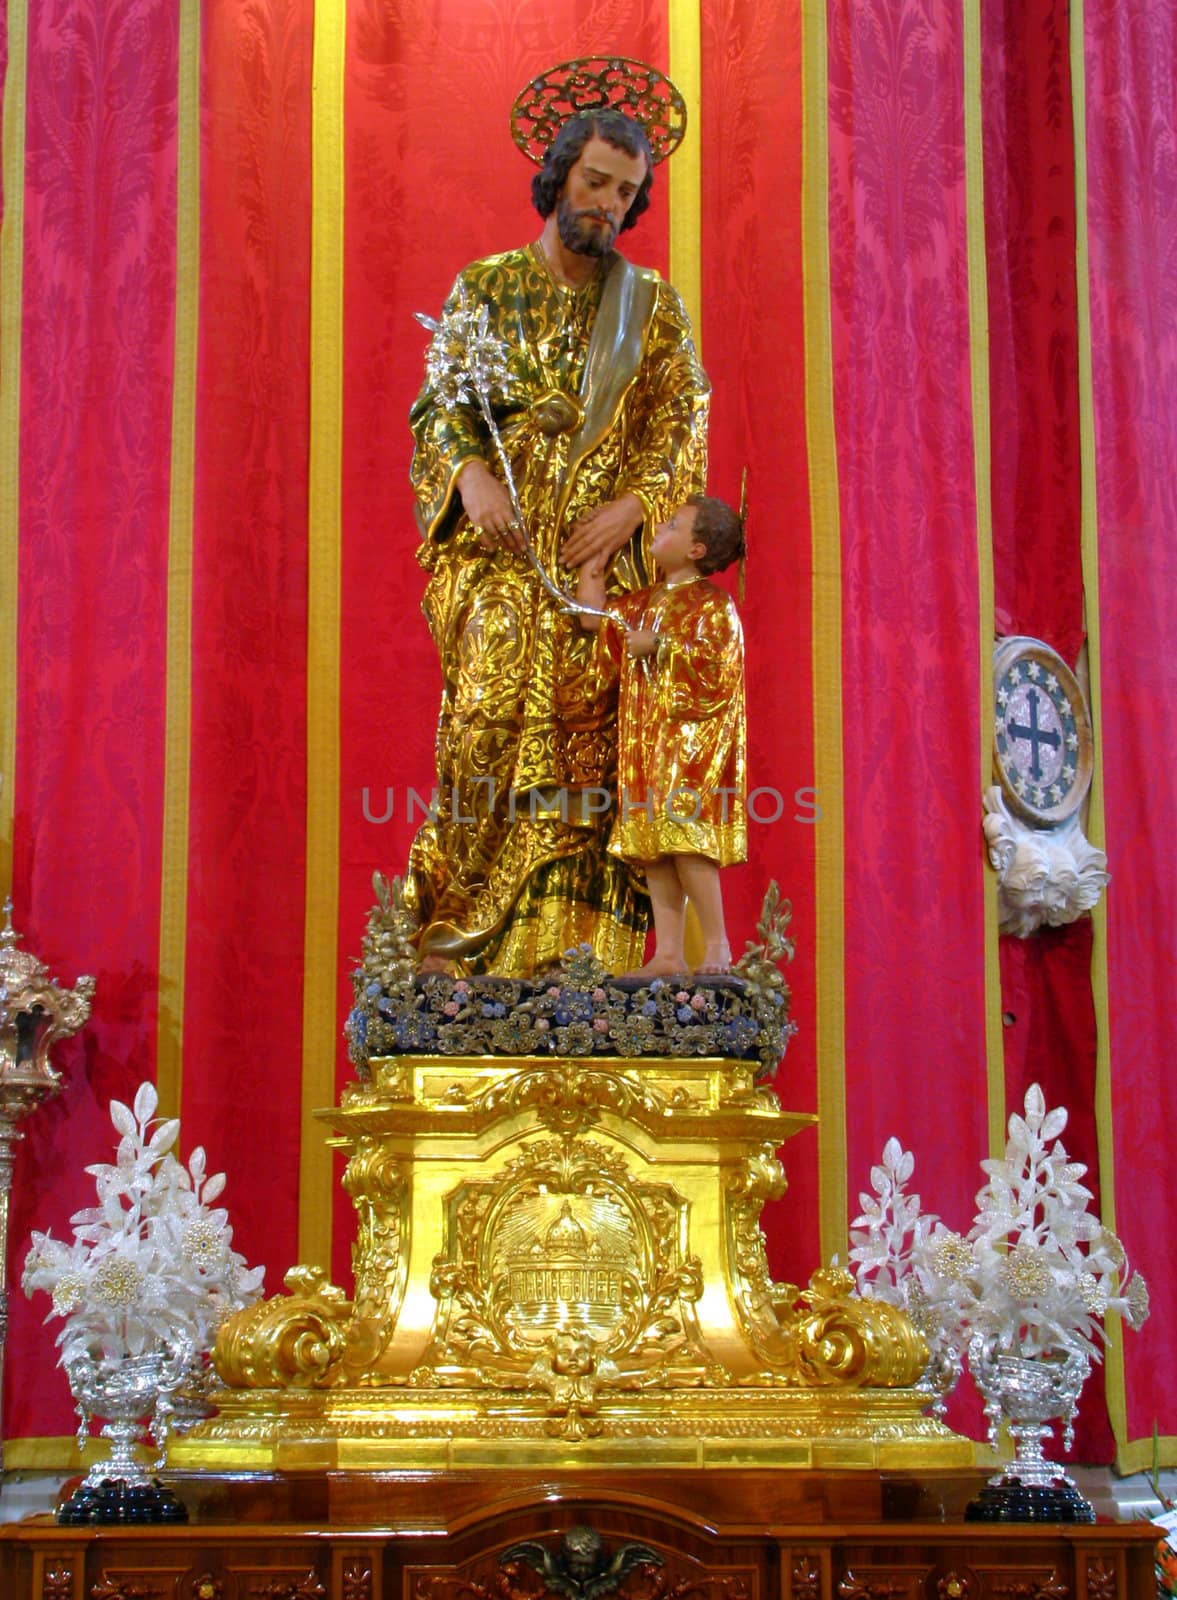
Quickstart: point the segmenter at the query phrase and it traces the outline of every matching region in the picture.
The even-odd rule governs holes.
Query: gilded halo
[[[559,64],[531,80],[520,92],[511,111],[511,134],[522,152],[538,166],[565,121],[582,113],[608,109],[618,110],[642,126],[650,143],[654,164],[658,164],[674,152],[685,134],[687,119],[686,101],[672,82],[656,68],[631,58],[613,56],[582,58]]]

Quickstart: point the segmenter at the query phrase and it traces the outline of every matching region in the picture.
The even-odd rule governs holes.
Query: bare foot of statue
[[[732,959],[730,945],[725,941],[712,945],[706,945],[704,949],[703,961],[695,970],[695,976],[715,976],[729,974],[732,969]]]
[[[686,976],[689,970],[681,956],[675,957],[660,956],[656,952],[653,957],[641,967],[625,974],[625,978],[642,979],[661,977]]]
[[[455,962],[438,954],[426,954],[419,963],[418,972],[420,976],[439,975],[454,977],[457,973],[457,967]]]

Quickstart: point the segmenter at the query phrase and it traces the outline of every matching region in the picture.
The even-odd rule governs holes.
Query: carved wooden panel
[[[59,1529],[46,1522],[0,1526],[0,1600],[1155,1600],[1152,1572],[1153,1532],[1144,1524],[991,1528],[950,1521],[794,1522],[772,1516],[757,1530],[758,1484],[719,1488],[709,1508],[659,1481],[669,1500],[661,1504],[647,1482],[625,1500],[633,1475],[611,1496],[595,1495],[579,1481],[565,1499],[508,1497],[488,1473],[486,1506],[472,1516],[457,1498],[453,1515],[433,1482],[403,1483],[391,1475],[372,1489],[371,1502],[389,1519],[383,1525],[353,1521],[205,1521],[171,1529]]]
[[[67,1557],[56,1555],[46,1557],[39,1563],[40,1569],[34,1580],[39,1577],[39,1594],[40,1600],[81,1600],[82,1588],[82,1558],[80,1554]],[[31,1592],[37,1595],[38,1589],[34,1588]]]
[[[989,1593],[994,1596],[994,1600],[1068,1600],[1071,1591],[1056,1569],[1040,1572],[1020,1570],[1009,1567],[997,1568],[987,1567]]]
[[[603,1533],[585,1521],[560,1532],[544,1531],[526,1539],[502,1542],[492,1555],[478,1551],[468,1560],[450,1565],[405,1568],[403,1593],[412,1600],[761,1600],[761,1567],[713,1561],[653,1536],[637,1541],[619,1532]]]
[[[786,1555],[783,1578],[786,1600],[822,1600],[823,1590],[823,1557],[818,1551],[810,1552],[794,1552]]]
[[[340,1600],[375,1600],[374,1577],[376,1564],[370,1555],[345,1557],[340,1564]]]
[[[328,1600],[330,1592],[313,1567],[294,1571],[250,1568],[234,1565],[232,1570],[238,1593],[250,1600]]]
[[[172,1600],[177,1592],[177,1584],[185,1569],[175,1567],[125,1568],[104,1566],[100,1576],[90,1583],[86,1591],[87,1600]]]
[[[929,1600],[978,1600],[980,1592],[980,1583],[977,1575],[967,1564],[945,1570],[934,1571],[929,1575],[926,1585]]]
[[[887,1568],[861,1565],[846,1569],[839,1577],[837,1585],[838,1600],[923,1600],[923,1582],[928,1568],[887,1564]]]
[[[157,1582],[138,1582],[130,1578],[120,1579],[104,1575],[101,1579],[91,1585],[88,1592],[90,1600],[163,1600],[174,1587],[172,1583],[165,1587]]]
[[[760,1600],[759,1571],[753,1567],[694,1570],[681,1561],[660,1569],[636,1568],[623,1582],[608,1588],[565,1586],[536,1572],[513,1566],[502,1568],[476,1561],[461,1569],[406,1568],[404,1593],[414,1600],[604,1600],[613,1595],[619,1600]],[[817,1600],[816,1588],[811,1593],[812,1600]]]
[[[1123,1559],[1114,1554],[1087,1555],[1084,1565],[1084,1575],[1086,1591],[1086,1600],[1119,1600],[1124,1593]]]

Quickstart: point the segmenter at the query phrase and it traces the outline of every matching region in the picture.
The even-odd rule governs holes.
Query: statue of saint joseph
[[[642,963],[649,913],[642,878],[605,850],[615,804],[615,704],[594,673],[594,640],[549,596],[529,561],[498,460],[477,405],[444,406],[427,382],[410,412],[415,441],[412,474],[428,582],[423,604],[442,665],[443,690],[436,744],[439,804],[413,840],[407,888],[418,921],[421,970],[527,976],[554,964],[569,947],[586,944],[612,972]],[[571,588],[582,564],[607,572],[610,594],[629,593],[650,583],[649,539],[674,506],[705,486],[709,389],[679,295],[653,271],[632,266],[613,245],[648,206],[655,160],[674,143],[611,106],[603,96],[601,109],[568,116],[547,139],[531,192],[544,226],[534,244],[472,263],[459,275],[445,309],[487,307],[489,329],[506,347],[510,377],[491,405],[536,555],[561,588]]]

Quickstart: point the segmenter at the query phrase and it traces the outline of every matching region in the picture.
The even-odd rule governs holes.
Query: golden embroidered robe
[[[611,969],[623,970],[641,961],[649,912],[639,881],[606,852],[607,806],[615,769],[615,710],[593,670],[593,640],[556,607],[522,555],[484,550],[464,513],[454,480],[466,460],[478,455],[501,477],[496,454],[476,405],[446,410],[426,386],[411,409],[415,448],[411,472],[423,538],[419,559],[430,575],[423,605],[442,664],[443,692],[437,732],[438,806],[415,838],[410,857],[410,884],[421,926],[420,951],[453,959],[462,970],[528,975],[585,941]],[[709,384],[695,354],[686,313],[674,289],[613,253],[590,283],[576,290],[555,282],[537,245],[476,262],[460,275],[446,305],[488,306],[490,328],[508,348],[509,382],[492,402],[533,544],[548,573],[567,589],[576,575],[560,568],[560,542],[582,514],[631,490],[645,508],[644,524],[612,563],[610,592],[628,593],[649,582],[645,547],[656,523],[705,482]]]
[[[662,584],[619,601],[616,608],[632,629],[653,629],[661,636],[656,656],[634,661],[625,652],[619,630],[607,623],[600,629],[600,649],[620,675],[618,725],[618,806],[608,850],[624,860],[643,864],[668,855],[695,854],[726,866],[746,859],[746,750],[743,641],[740,619],[730,596],[702,577],[684,583]]]

